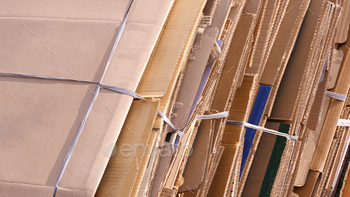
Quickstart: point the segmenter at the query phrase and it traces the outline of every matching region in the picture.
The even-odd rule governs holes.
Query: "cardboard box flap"
[[[137,89],[137,93],[145,97],[163,97],[168,88],[176,66],[180,63],[182,63],[182,59],[186,59],[190,51],[189,49],[192,44],[194,34],[196,30],[195,24],[199,19],[201,13],[204,6],[204,0],[196,0],[194,1],[176,1],[173,9],[169,17],[165,29],[152,58],[145,71],[146,74],[143,76]]]
[[[0,17],[23,18],[41,18],[50,20],[53,19],[87,20],[104,21],[117,21],[121,22],[124,16],[125,12],[130,0],[124,1],[125,0],[109,1],[97,2],[93,0],[80,0],[74,1],[64,0],[60,1],[30,0],[25,1],[21,2],[17,1],[6,0],[2,2],[6,5],[0,11]]]
[[[126,88],[135,91],[139,81],[146,66],[153,50],[157,42],[164,24],[173,5],[174,0],[160,1],[162,2],[154,1],[134,1],[130,9],[130,13],[127,18],[123,34],[121,36],[109,65],[102,81],[102,84]]]
[[[181,129],[185,127],[188,120],[189,116],[191,116],[190,112],[194,105],[195,98],[198,90],[200,86],[201,80],[203,75],[211,52],[215,42],[215,39],[218,33],[218,29],[213,26],[208,26],[205,30],[204,35],[196,35],[201,39],[198,41],[199,49],[192,49],[193,52],[190,54],[194,53],[193,58],[195,59],[189,59],[186,66],[184,76],[181,83],[179,91],[177,94],[176,104],[177,102],[180,106],[175,108],[173,112],[176,116],[170,120],[175,127]]]
[[[7,39],[2,40],[3,49],[0,53],[0,58],[4,60],[0,67],[0,72],[11,73],[16,73],[33,74],[56,77],[98,82],[101,77],[112,47],[120,24],[124,17],[129,2],[119,0],[115,2],[106,2],[102,3],[90,2],[90,4],[81,1],[73,2],[68,1],[52,2],[43,1],[41,2],[28,1],[21,3],[17,3],[11,0],[6,2],[7,7],[0,11],[2,26],[0,32],[0,36]]]
[[[332,99],[325,120],[321,133],[311,165],[309,169],[322,172],[323,170],[327,155],[332,142],[333,137],[337,126],[337,121],[340,117],[342,108],[343,108],[344,102]],[[350,67],[350,54],[348,53],[344,62],[341,68],[340,72],[334,91],[335,92],[343,95],[347,94],[350,83],[350,80],[348,76],[349,71]]]
[[[134,101],[129,112],[120,135],[115,145],[112,141],[107,146],[103,147],[103,152],[106,157],[109,157],[109,153],[111,153],[109,161],[95,196],[104,196],[113,186],[113,188],[109,193],[116,196],[126,196],[130,194],[140,164],[143,160],[144,153],[151,147],[147,147],[147,142],[149,138],[159,105],[159,100],[155,100],[153,101]]]
[[[339,29],[337,33],[336,34],[336,43],[342,43],[346,42],[346,41],[348,37],[349,28],[350,18],[350,2],[345,0],[342,6],[343,7],[342,11],[341,20],[339,25]]]
[[[198,130],[198,134],[193,145],[193,153],[189,156],[183,176],[184,178],[184,184],[179,188],[179,192],[190,191],[196,191],[200,189],[203,185],[206,178],[207,171],[208,166],[211,147],[213,140],[213,120],[203,120],[200,125]]]
[[[340,68],[341,67],[344,56],[344,52],[342,50],[338,50],[334,49],[333,52],[332,60],[331,65],[332,63],[330,70],[330,77],[329,81],[327,85],[327,89],[329,90],[334,88],[339,74]]]
[[[19,182],[25,184],[34,184],[40,186],[49,186],[54,187],[66,154],[72,141],[87,110],[91,99],[93,95],[88,89],[95,89],[97,85],[91,85],[87,86],[83,83],[68,82],[62,81],[60,82],[48,80],[16,78],[0,77],[0,86],[2,90],[0,106],[2,110],[0,121],[1,125],[0,136],[0,159],[4,162],[0,162],[0,180],[8,182]]]
[[[0,186],[1,190],[0,191],[0,195],[4,197],[21,196],[26,195],[24,196],[31,197],[45,197],[52,196],[54,189],[54,187],[50,186],[46,186],[34,185],[19,183],[11,183],[3,181],[0,181]]]

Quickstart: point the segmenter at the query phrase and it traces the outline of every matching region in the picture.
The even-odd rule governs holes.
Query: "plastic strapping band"
[[[227,111],[223,112],[207,115],[197,115],[195,118],[195,120],[199,120],[214,119],[225,118],[229,116],[229,112]]]
[[[345,101],[346,99],[346,95],[339,94],[334,92],[328,91],[326,93],[327,98],[328,97],[334,98],[341,101]]]
[[[0,72],[0,77],[19,77],[32,78],[43,79],[56,80],[63,81],[80,82],[92,84],[99,84],[96,82],[87,81],[81,80],[69,79],[54,77],[39,75],[31,74],[13,73],[4,73]],[[118,87],[113,86],[101,85],[100,84],[101,88],[102,88],[117,92],[123,94],[124,94],[137,98],[144,100],[145,100],[143,97],[133,91]]]
[[[242,125],[246,127],[258,130],[275,135],[276,135],[288,138],[293,140],[297,140],[298,138],[299,137],[290,135],[277,131],[270,129],[265,128],[260,126],[255,125],[245,122],[241,121],[237,121],[227,120],[227,124],[240,125]]]
[[[86,121],[90,113],[94,103],[100,90],[100,85],[98,85],[92,98],[87,112],[79,127],[77,132],[70,146],[65,158],[57,180],[55,186],[53,197],[55,197],[57,190],[58,185],[68,164],[68,162],[70,159],[73,151],[76,145],[82,131],[84,127]]]
[[[128,13],[133,2],[133,0],[131,0],[131,1],[128,6],[122,22],[118,30],[116,39],[110,55],[103,74],[92,98],[87,112],[73,140],[72,144],[71,144],[67,153],[62,167],[54,189],[53,197],[55,197],[59,183],[62,177],[74,149],[82,131],[84,127],[86,121],[89,115],[95,101],[99,92],[101,87],[111,90],[119,92],[124,94],[133,95],[144,100],[142,97],[133,92],[132,91],[121,88],[101,85],[102,80],[106,72],[110,62],[120,38],[124,28],[128,14]]]
[[[338,126],[346,126],[344,127],[349,126],[350,126],[350,120],[346,119],[339,119],[337,125]]]
[[[108,60],[104,71],[100,81],[101,84],[103,79],[103,78],[105,75],[108,68],[113,55],[116,49],[116,47],[119,42],[121,36],[123,32],[126,22],[127,17],[130,9],[133,2],[133,0],[131,0],[131,1],[128,6],[126,12],[126,13],[120,26],[117,34],[116,39],[114,43],[113,47]]]
[[[182,138],[185,134],[181,131],[176,129],[175,127],[167,117],[162,112],[158,110],[157,112],[159,116],[163,119],[168,126],[174,131]]]

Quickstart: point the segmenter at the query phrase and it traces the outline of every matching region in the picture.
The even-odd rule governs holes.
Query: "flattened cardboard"
[[[313,13],[307,11],[305,17],[292,53],[289,60],[278,91],[272,110],[270,117],[278,119],[291,120],[293,114],[294,108],[294,101],[297,101],[297,97],[299,89],[299,85],[295,85],[301,83],[304,72],[308,58],[308,52],[310,49],[314,35],[315,30],[317,25],[318,17],[321,11],[322,5],[322,0],[315,0],[311,2],[309,9],[313,10]],[[284,109],[282,110],[276,110],[278,109]]]
[[[206,178],[206,173],[208,169],[209,158],[211,151],[213,139],[213,126],[212,128],[213,120],[203,120],[198,130],[198,134],[192,147],[193,151],[188,160],[186,166],[185,170],[183,174],[184,180],[184,184],[179,188],[179,192],[190,191],[196,191],[200,189],[203,185]]]
[[[304,186],[302,187],[296,187],[294,188],[294,192],[300,196],[305,197],[311,197],[314,189],[316,185],[318,179],[321,173],[316,171],[310,170],[308,174],[307,180]]]
[[[309,169],[322,172],[327,155],[331,144],[332,138],[334,135],[335,130],[337,126],[337,121],[339,117],[344,104],[344,102],[333,99],[331,101],[323,127],[321,133],[311,165]],[[333,91],[342,94],[347,94],[350,83],[350,79],[347,76],[350,71],[350,54],[348,54],[343,64],[335,87]]]
[[[197,0],[191,1],[177,0],[175,3],[166,25],[165,29],[152,58],[151,59],[145,71],[145,74],[142,78],[136,92],[144,97],[163,97],[168,88],[176,67],[181,67],[186,61],[190,52],[190,46],[192,46],[196,30],[196,24],[198,23],[200,16],[205,4],[205,0]]]
[[[344,52],[342,50],[338,50],[334,49],[333,54],[332,65],[330,71],[330,77],[329,81],[327,85],[327,89],[329,90],[334,88],[339,74],[340,68],[341,67],[344,56]]]
[[[341,18],[340,25],[339,29],[336,35],[336,43],[342,43],[346,42],[346,41],[348,37],[349,28],[350,18],[350,2],[345,0],[342,6],[343,6],[342,14]]]
[[[63,60],[59,64],[67,65],[66,69],[71,76],[90,81],[99,82],[104,69],[102,66],[108,57],[116,35],[116,28],[124,16],[128,2],[109,4],[102,3],[102,7],[115,6],[119,7],[110,13],[101,13],[102,17],[92,21],[93,12],[89,11],[89,6],[84,8],[80,3],[65,4],[55,3],[67,8],[65,9],[58,7],[49,9],[53,19],[26,15],[24,19],[16,16],[4,18],[4,20],[43,22],[44,26],[37,26],[46,29],[42,31],[28,26],[23,26],[33,37],[22,43],[30,45],[38,43],[42,44],[45,49],[50,52],[51,57]],[[26,111],[32,113],[30,121],[45,119],[45,121],[32,123],[26,128],[34,128],[30,125],[38,125],[38,131],[42,132],[48,130],[51,135],[45,138],[41,135],[41,141],[33,144],[42,151],[50,150],[50,155],[43,157],[46,153],[34,157],[35,153],[30,156],[34,158],[45,158],[45,161],[40,161],[41,170],[44,168],[50,171],[49,174],[42,172],[38,173],[47,179],[45,183],[37,176],[31,176],[32,180],[19,181],[30,184],[54,186],[61,169],[64,159],[81,122],[87,111],[92,95],[97,86],[76,82],[72,83],[47,80],[26,79],[27,83],[23,87],[32,84],[42,87],[43,91],[36,89],[26,96],[25,91],[17,92],[14,96],[33,103],[39,102],[48,109],[35,116],[39,112]],[[76,144],[58,187],[56,196],[74,196],[78,195],[93,196],[109,159],[103,155],[103,147],[116,140],[132,101],[133,97],[102,89],[93,105],[83,130]],[[129,13],[125,28],[120,40],[121,42],[133,40],[129,37],[135,36],[133,41],[142,36],[134,34],[137,28],[144,30],[144,34],[149,35],[148,42],[143,45],[143,54],[150,54],[156,42],[167,16],[167,10],[171,9],[172,0],[162,2],[155,5],[151,2],[145,2],[136,0],[132,5]],[[132,65],[128,64],[127,68],[132,67],[134,72],[129,73],[125,66],[118,63],[119,68],[117,75],[126,72],[132,75],[128,80],[128,85],[124,87],[134,91],[147,61],[145,55],[138,58],[132,57],[138,64]],[[55,40],[50,40],[54,45],[56,41],[58,46],[63,46],[66,42],[68,45],[58,52],[37,37],[46,33],[51,33]],[[67,55],[71,50],[76,51],[72,53],[78,60],[83,57],[83,61],[75,63],[81,67],[80,71],[76,71],[63,61],[73,59],[71,54]],[[41,70],[34,64],[35,74],[45,71],[55,72],[55,68],[51,67],[39,53],[35,57],[40,61],[44,60],[46,68]],[[78,7],[82,18],[74,19],[69,18],[77,14],[68,14],[67,19],[61,13],[74,13],[69,9]],[[33,54],[28,52],[30,58],[15,57],[19,60],[26,59],[25,65],[28,69],[28,63]],[[140,47],[138,43],[130,41],[127,49]],[[50,149],[38,146],[45,139],[45,143],[50,143]],[[55,89],[55,84],[67,84],[71,84],[63,89],[60,87]],[[121,17],[119,19],[113,18],[108,20],[104,18],[110,14]],[[67,41],[60,41],[72,31],[72,37]],[[85,65],[84,60],[88,58],[88,65],[92,62],[91,69]],[[106,29],[107,33],[101,33],[99,26]],[[36,172],[32,168],[26,172],[21,173],[23,174]],[[151,6],[152,10],[139,10],[146,7]],[[65,57],[57,56],[63,52],[67,53]],[[152,15],[155,11],[161,15],[156,17]],[[89,50],[80,53],[80,47]],[[67,102],[67,98],[71,102],[65,106],[62,102]],[[28,165],[34,161],[27,161],[25,166],[32,167]],[[99,11],[91,3],[92,10]],[[114,75],[109,69],[106,75]],[[53,90],[48,90],[47,84],[51,85]],[[59,136],[55,137],[55,129],[61,129],[56,132]],[[101,38],[96,43],[94,37]],[[63,18],[57,19],[55,13]],[[83,27],[83,23],[88,25],[87,29]],[[25,79],[16,79],[17,83]],[[81,27],[78,34],[76,27]],[[98,57],[90,54],[99,53]],[[53,161],[48,167],[43,166]],[[57,77],[65,78],[66,74]],[[38,135],[33,135],[32,138],[38,138]],[[63,112],[69,106],[70,110]],[[19,116],[13,114],[13,119]],[[36,2],[30,7],[37,6]],[[45,105],[52,102],[52,106]],[[158,9],[165,10],[160,13]],[[6,68],[12,68],[9,64]],[[12,127],[18,127],[15,123]],[[28,148],[22,152],[28,152]],[[84,35],[82,31],[88,32]],[[123,46],[118,44],[117,48]],[[17,156],[23,154],[18,152]],[[97,8],[102,8],[98,4]],[[82,98],[82,94],[87,96]],[[114,116],[114,112],[119,114]],[[20,179],[26,177],[22,175]],[[142,18],[138,17],[141,13]],[[39,52],[44,51],[40,48]],[[51,125],[54,120],[55,124]],[[119,80],[123,80],[115,76]],[[61,98],[64,94],[65,98]]]
[[[309,6],[310,0],[299,0],[297,1],[290,1],[287,7],[287,14],[285,14],[282,20],[281,24],[270,52],[268,58],[267,62],[260,81],[261,84],[270,85],[270,86],[274,85],[280,69],[284,70],[289,58],[297,38],[298,33],[303,19],[306,13],[307,7]]]
[[[102,178],[95,196],[105,196],[107,191],[111,195],[121,196],[131,195],[131,190],[141,163],[143,161],[144,155],[149,148],[147,142],[152,131],[151,131],[159,105],[159,100],[155,100],[153,101],[134,101],[126,119],[123,128],[115,146],[115,152],[111,151],[114,147],[114,143],[109,144],[107,147],[104,147],[104,153],[108,158],[108,151],[112,152],[111,158],[110,158],[106,169]],[[131,145],[132,149],[127,145]],[[113,190],[109,191],[112,188],[113,186]]]
[[[217,38],[220,39],[223,32],[226,21],[231,9],[232,5],[232,1],[230,0],[221,0],[217,2],[216,8],[214,13],[213,13],[211,25],[215,26],[219,29],[219,33]],[[235,6],[236,8],[239,6]]]
[[[265,133],[263,133],[261,137],[259,145],[252,164],[241,196],[247,197],[251,197],[258,196],[260,191],[260,190],[269,161],[273,148],[276,138],[276,136],[271,134]],[[276,130],[271,123],[266,122],[266,128],[270,128]],[[276,123],[277,127],[277,131],[278,129],[278,123]]]
[[[246,69],[246,74],[255,74],[259,72],[259,69],[262,69],[260,65],[263,58],[263,51],[265,48],[265,44],[268,40],[267,39],[267,35],[269,34],[270,24],[274,12],[275,4],[276,0],[266,0],[268,1],[263,1],[264,4],[262,13],[258,20],[257,25],[258,28],[255,30],[257,34],[254,38],[254,45],[252,49],[251,58],[248,66]]]
[[[173,113],[177,113],[175,117],[170,120],[176,128],[180,129],[184,128],[188,120],[188,118],[191,114],[189,112],[192,107],[203,75],[209,58],[210,53],[214,45],[215,39],[218,33],[218,29],[212,26],[208,26],[202,36],[196,35],[202,38],[198,41],[200,44],[200,48],[196,50],[194,55],[193,60],[189,59],[184,72],[184,77],[181,83],[179,91],[177,97],[176,102],[182,106],[174,109]]]
[[[244,127],[240,125],[226,125],[224,131],[222,141],[220,145],[225,147],[225,149],[221,159],[216,173],[213,180],[211,187],[209,191],[209,196],[214,194],[220,196],[228,193],[233,183],[232,183],[234,176],[233,168],[235,164],[234,162],[236,159],[242,157],[238,155],[239,144],[243,142],[242,141],[244,133]],[[241,87],[237,91],[235,96],[233,100],[228,119],[238,121],[248,121],[249,114],[245,112],[252,107],[252,103],[250,100],[250,93],[253,87],[255,77],[249,76],[245,76]],[[236,167],[240,170],[240,165]],[[236,181],[235,184],[239,184]]]
[[[91,99],[93,95],[87,88],[94,90],[97,86],[81,83],[34,79],[0,77],[0,85],[2,90],[0,106],[3,112],[0,120],[2,127],[0,133],[1,137],[0,150],[1,152],[0,157],[3,162],[0,162],[0,180],[9,183],[21,183],[26,185],[23,189],[35,190],[41,195],[41,190],[33,187],[41,187],[44,189],[42,192],[46,193],[48,188],[53,191],[58,176],[66,154],[71,143],[88,108]],[[8,194],[12,195],[18,188],[9,186]]]

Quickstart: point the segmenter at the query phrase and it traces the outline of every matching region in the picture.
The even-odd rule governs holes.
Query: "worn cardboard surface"
[[[348,37],[349,28],[350,16],[350,2],[348,1],[344,1],[342,13],[339,30],[338,31],[336,35],[336,43],[342,43],[346,42],[346,41]]]
[[[306,13],[307,7],[309,6],[310,0],[306,1],[302,0],[296,1],[290,1],[286,9],[286,13],[283,17],[281,24],[270,52],[268,58],[267,62],[260,81],[261,84],[269,85],[273,86],[275,82],[278,75],[283,73],[279,73],[280,70],[284,70],[289,58],[296,40],[301,24]]]
[[[1,77],[0,84],[3,92],[0,105],[3,112],[1,120],[2,128],[0,133],[1,137],[1,161],[0,166],[1,171],[0,180],[9,183],[20,183],[25,184],[22,191],[23,193],[27,189],[36,191],[38,195],[42,195],[40,189],[31,187],[51,188],[52,192],[67,151],[85,114],[93,94],[86,88],[87,84],[68,82],[58,82],[47,80],[15,78]],[[10,188],[18,190],[16,187],[8,187],[8,195],[15,191]],[[87,85],[91,89],[95,89],[97,85]]]
[[[330,77],[329,81],[327,85],[327,89],[332,89],[334,88],[339,74],[340,68],[341,67],[344,56],[344,52],[341,50],[336,50],[336,48],[333,52],[332,63],[330,71]]]
[[[293,192],[299,195],[300,196],[311,197],[314,189],[316,185],[318,178],[320,174],[320,172],[315,172],[317,171],[310,170],[308,174],[308,177],[305,186],[301,187],[295,187]]]
[[[243,190],[242,195],[243,196],[251,197],[258,196],[260,191],[261,185],[264,178],[267,166],[269,162],[270,156],[272,152],[274,145],[276,137],[276,136],[271,134],[265,133],[263,133],[261,137],[259,145],[256,153],[250,170]],[[276,130],[271,123],[266,123],[266,127],[269,128]],[[276,124],[277,126],[277,131],[278,129],[278,125],[280,124]]]
[[[184,59],[187,59],[195,34],[196,28],[196,24],[199,20],[205,1],[200,0],[191,1],[177,0],[167,22],[166,27],[148,67],[145,71],[145,75],[141,80],[136,92],[145,97],[163,97],[167,90],[175,69],[180,64],[184,64]]]
[[[100,184],[95,196],[104,196],[113,186],[113,188],[109,193],[116,196],[127,195],[131,195],[131,190],[141,163],[142,162],[146,152],[150,154],[147,149],[147,141],[148,141],[152,131],[151,131],[159,105],[159,100],[155,100],[153,101],[148,101],[144,102],[140,101],[134,101],[127,117],[120,135],[115,146],[115,150],[113,152],[113,143],[104,148],[104,152],[107,158],[109,150],[112,153]]]
[[[225,195],[231,187],[234,176],[233,169],[235,158],[241,158],[237,154],[238,148],[244,134],[244,127],[240,125],[226,125],[224,131],[222,140],[221,145],[225,147],[225,149],[219,164],[217,171],[213,180],[209,194]],[[250,101],[250,93],[253,87],[255,77],[249,76],[245,76],[241,87],[237,91],[232,103],[232,105],[229,114],[228,120],[243,121],[248,121],[249,114],[245,112],[252,107],[252,101]],[[240,169],[240,165],[236,168]]]
[[[320,14],[322,5],[322,0],[311,1],[310,8],[314,13],[307,12],[300,30],[297,41],[296,41],[293,52],[289,60],[278,91],[270,117],[278,119],[291,120],[295,108],[294,106],[297,101],[297,98],[299,90],[299,85],[302,81],[307,64],[306,63],[308,60],[308,56],[314,35],[317,24],[318,18],[317,16]],[[282,109],[284,110],[277,110]]]
[[[184,181],[183,185],[179,188],[179,192],[188,191],[195,191],[200,190],[204,183],[208,169],[209,159],[211,152],[213,140],[213,120],[203,120],[199,128],[195,141],[193,145],[193,151],[188,160],[186,166],[184,173],[183,172]]]
[[[218,1],[216,7],[215,12],[214,12],[212,17],[212,21],[211,25],[216,26],[219,30],[218,38],[220,39],[224,29],[224,25],[230,12],[230,10],[232,6],[232,1],[230,0],[220,0],[222,1]],[[235,6],[236,9],[239,6]]]
[[[341,111],[344,104],[344,102],[332,99],[327,114],[316,149],[310,168],[313,170],[322,172],[324,165],[331,143],[337,124],[337,121],[340,116]],[[344,61],[335,87],[333,91],[345,95],[348,91],[349,86],[350,84],[350,80],[347,76],[349,72],[350,59],[350,55],[348,54]]]
[[[101,80],[102,74],[116,36],[119,25],[124,16],[128,1],[103,3],[96,6],[92,3],[84,7],[81,2],[60,2],[52,3],[42,2],[43,7],[51,7],[38,13],[37,2],[27,2],[23,4],[7,4],[19,9],[9,16],[4,11],[3,23],[8,27],[1,30],[4,36],[8,37],[6,41],[7,49],[13,49],[11,58],[6,58],[6,64],[3,64],[2,72],[14,72],[34,74],[97,82]],[[16,159],[18,168],[15,172],[22,175],[18,179],[11,175],[5,175],[1,180],[27,183],[28,184],[54,186],[66,155],[80,124],[86,113],[96,85],[77,82],[70,82],[33,79],[9,78],[2,77],[1,80],[6,84],[12,81],[16,84],[12,90],[8,89],[13,98],[21,98],[26,101],[28,109],[24,110],[18,107],[24,113],[29,113],[31,118],[27,120],[27,124],[14,124],[4,123],[8,129],[21,131],[21,126],[25,126],[28,136],[26,149],[21,152],[19,148],[11,157],[15,158],[30,150],[34,151],[30,158]],[[121,128],[132,101],[132,97],[107,90],[101,89],[92,105],[91,111],[76,144],[58,187],[56,196],[92,196],[96,190],[108,161],[103,152],[103,148],[117,139]],[[171,0],[160,3],[139,1],[135,0],[130,9],[124,30],[103,82],[107,84],[135,90],[139,80],[157,40],[172,4]],[[35,172],[36,166],[41,166],[40,176],[23,176],[23,174]],[[21,26],[26,29],[15,31],[20,34],[13,38],[6,36]],[[13,120],[24,117],[8,112],[5,116]],[[123,56],[123,59],[119,59],[122,50],[124,54],[129,51],[131,56]],[[17,91],[25,87],[31,91],[30,95],[24,91]],[[28,135],[32,132],[44,132],[43,135]],[[11,147],[2,143],[2,150],[6,150]],[[0,55],[9,56],[9,51],[2,51]],[[141,45],[138,41],[143,38],[148,40]],[[33,142],[39,150],[32,148],[29,142]],[[34,163],[31,158],[44,158]],[[4,165],[14,166],[9,159]],[[4,135],[9,135],[8,131],[2,130]],[[104,8],[111,12],[100,12]],[[19,105],[23,105],[23,101],[18,100]],[[28,62],[32,62],[33,66],[28,66]],[[42,114],[37,110],[41,106]],[[160,15],[154,16],[155,11]],[[127,68],[134,68],[132,72]],[[62,72],[61,68],[69,73]],[[27,38],[28,31],[31,36]],[[51,56],[46,55],[47,50]],[[80,10],[79,15],[75,10]],[[29,87],[35,84],[36,87]],[[14,142],[22,138],[17,138]]]
[[[171,121],[175,127],[181,129],[185,127],[189,117],[191,114],[189,113],[193,106],[194,101],[204,73],[209,57],[211,51],[214,45],[215,39],[218,33],[218,29],[212,26],[208,26],[205,30],[204,35],[197,35],[196,41],[199,43],[194,43],[195,46],[198,45],[199,49],[193,49],[195,54],[193,55],[193,59],[189,59],[184,72],[184,76],[177,96],[176,102],[180,107],[174,109],[173,113],[177,114]]]

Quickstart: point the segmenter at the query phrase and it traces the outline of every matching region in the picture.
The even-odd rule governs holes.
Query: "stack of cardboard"
[[[350,182],[347,178],[349,160],[350,76],[350,2],[345,0],[124,0],[102,2],[82,1],[32,1],[20,2],[6,0],[3,4],[0,22],[1,47],[0,84],[2,91],[0,102],[0,137],[0,196],[150,196],[154,197],[255,196],[321,196],[350,195]]]

